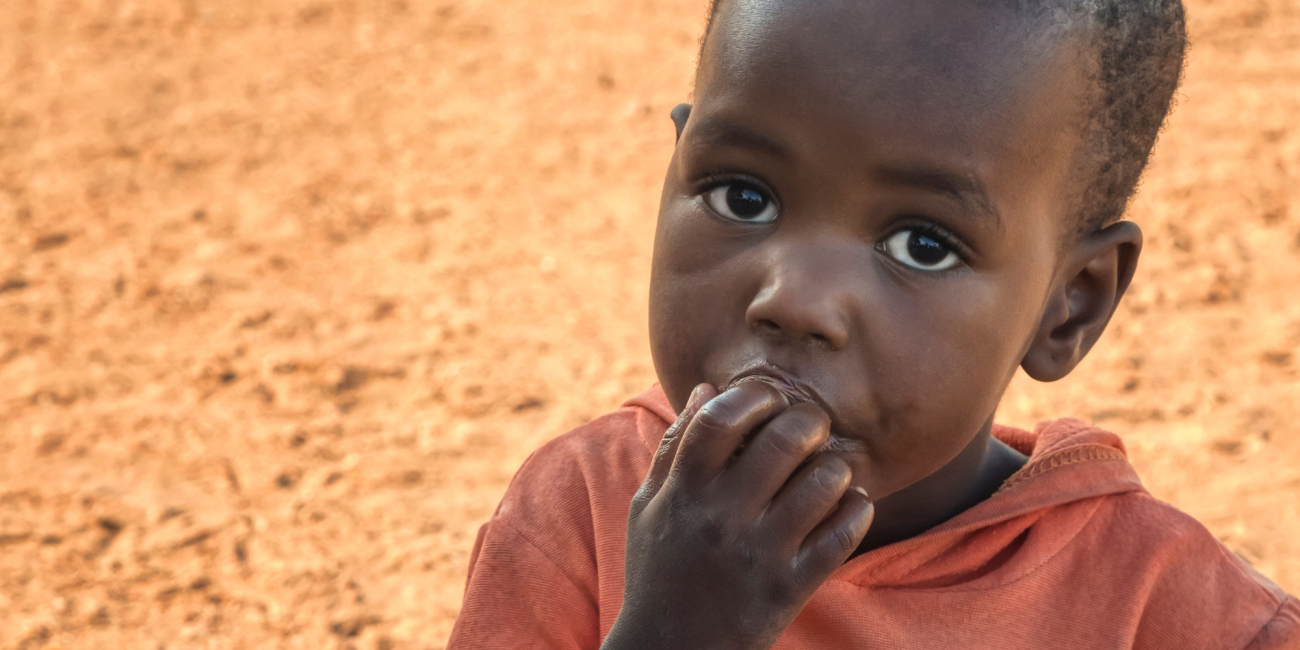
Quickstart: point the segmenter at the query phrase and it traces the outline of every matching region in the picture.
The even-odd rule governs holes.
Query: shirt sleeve
[[[1287,597],[1275,615],[1264,627],[1248,646],[1245,650],[1300,650],[1300,603],[1293,597]]]
[[[494,519],[482,527],[473,553],[463,606],[448,643],[448,650],[508,649],[595,650],[600,644],[598,605],[593,594],[581,588],[552,561],[507,523]]]

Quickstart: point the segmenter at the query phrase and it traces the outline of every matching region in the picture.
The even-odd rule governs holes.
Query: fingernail
[[[867,491],[863,488],[859,486],[851,486],[850,489],[855,491],[861,494],[865,498],[869,501],[872,501]]]
[[[703,396],[705,384],[698,384],[692,391],[686,405],[685,410],[691,410],[700,406],[703,400]]]

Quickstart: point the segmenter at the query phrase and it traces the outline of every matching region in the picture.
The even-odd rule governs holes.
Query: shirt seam
[[[1259,630],[1244,647],[1245,650],[1249,650],[1255,647],[1256,642],[1267,632],[1270,626],[1280,618],[1282,611],[1290,600],[1294,600],[1290,595],[1281,599],[1274,612]]]
[[[1038,461],[1027,465],[1007,479],[994,494],[1000,493],[1043,474],[1062,467],[1080,463],[1097,461],[1126,460],[1126,456],[1123,452],[1108,446],[1094,445],[1084,445],[1069,448],[1052,453]]]
[[[1063,544],[1054,552],[1045,558],[1041,562],[1014,578],[1001,583],[984,586],[954,585],[932,589],[934,591],[965,592],[978,592],[995,590],[1010,586],[1028,578],[1042,570],[1068,548],[1077,541],[1079,536],[1089,523],[1085,523]],[[896,590],[914,590],[905,586],[864,586],[869,589]],[[1090,523],[1103,501],[1111,495],[1095,497],[1098,501],[1096,506],[1088,517]]]

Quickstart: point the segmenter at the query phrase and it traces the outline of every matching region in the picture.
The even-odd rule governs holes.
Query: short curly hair
[[[1037,18],[1052,26],[1064,24],[1070,32],[1082,35],[1095,54],[1097,89],[1082,135],[1090,150],[1091,181],[1082,188],[1076,235],[1095,231],[1121,219],[1139,183],[1182,78],[1188,41],[1182,0],[985,0]],[[708,24],[701,39],[701,55],[719,9],[725,0],[710,0]]]

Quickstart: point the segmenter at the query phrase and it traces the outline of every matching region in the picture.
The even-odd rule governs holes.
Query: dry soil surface
[[[542,442],[613,407],[655,381],[645,340],[647,268],[661,175],[672,146],[668,109],[688,96],[703,0],[432,0],[141,0],[7,0],[0,7],[0,648],[442,648],[457,613],[471,543],[524,457]],[[1193,514],[1231,548],[1292,592],[1300,591],[1300,199],[1300,6],[1293,0],[1194,0],[1190,8],[1195,47],[1178,107],[1131,213],[1149,235],[1136,286],[1094,355],[1069,379],[1048,386],[1017,378],[1001,417],[1015,425],[1072,413],[1121,431],[1151,491]]]

